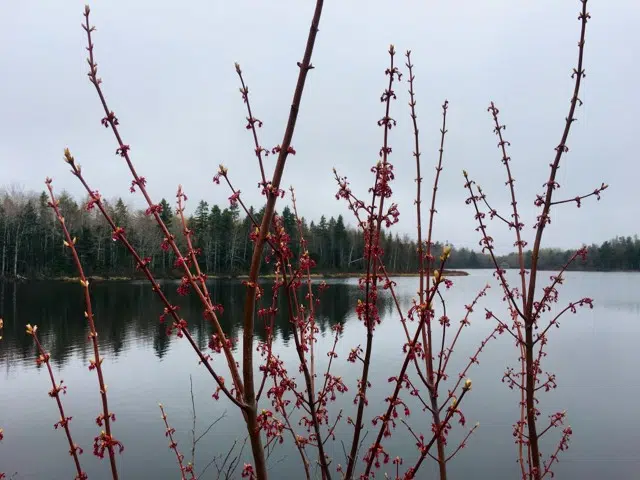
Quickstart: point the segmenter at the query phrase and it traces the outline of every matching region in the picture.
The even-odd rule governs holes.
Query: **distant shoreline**
[[[20,283],[46,281],[59,282],[79,282],[79,277],[68,276],[46,277],[38,276],[30,278],[20,275],[16,278],[10,277],[0,278],[0,283]],[[117,282],[146,281],[146,277],[142,276],[129,276],[115,275],[111,276],[91,275],[88,278],[90,282]],[[360,278],[363,273],[353,272],[346,272],[328,273],[315,273],[311,274],[311,279],[347,279]],[[640,270],[599,270],[585,269],[583,270],[568,270],[572,272],[595,273],[640,273]],[[225,274],[221,275],[211,275],[206,277],[211,280],[244,280],[248,278],[248,275],[238,275]],[[470,272],[462,270],[444,270],[444,276],[457,277],[468,276]],[[389,277],[409,277],[413,278],[418,277],[418,273],[412,272],[410,273],[391,273]],[[159,281],[176,281],[181,278],[178,276],[164,276],[155,278]],[[276,277],[272,274],[259,275],[261,279],[272,279]],[[558,269],[543,269],[544,272],[556,272]],[[478,269],[472,268],[471,271],[478,270],[494,270],[492,269]],[[514,268],[508,270],[518,270]]]
[[[333,279],[337,278],[342,279],[360,278],[363,273],[351,272],[346,272],[342,273],[320,273],[310,274],[311,278],[318,279],[318,278]],[[445,270],[443,276],[467,276],[470,274],[466,271],[454,270]],[[418,273],[410,272],[412,273],[390,273],[388,277],[419,277]],[[221,278],[230,279],[234,278],[241,279],[247,279],[249,275],[239,275],[235,276],[226,276],[212,277],[215,278]],[[260,278],[274,278],[274,274],[268,274],[266,275],[261,275]]]
[[[79,282],[81,278],[69,276],[28,278],[23,276],[16,278],[2,279],[7,282],[51,281],[72,282]],[[353,272],[340,272],[336,273],[314,273],[310,275],[312,279],[345,279],[360,278],[363,273]],[[87,277],[90,282],[124,282],[147,279],[145,277],[111,276],[105,276],[96,275]],[[249,275],[211,275],[206,278],[213,280],[231,280],[235,279],[242,280],[247,279]],[[458,270],[445,270],[442,275],[451,277],[468,276],[469,272]],[[389,277],[418,277],[419,273],[390,273]],[[158,281],[179,280],[175,277],[155,277]],[[275,274],[268,274],[264,275],[260,275],[260,279],[270,279],[275,278]]]

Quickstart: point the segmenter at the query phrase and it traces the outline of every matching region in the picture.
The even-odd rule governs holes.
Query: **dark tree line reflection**
[[[75,353],[85,360],[92,356],[87,336],[88,331],[84,312],[85,308],[80,286],[76,283],[43,281],[24,283],[0,283],[0,317],[4,318],[3,339],[0,343],[0,362],[7,369],[22,364],[32,364],[35,354],[32,338],[25,334],[25,324],[38,325],[41,340],[52,356],[55,365],[64,366]],[[166,334],[166,325],[162,325],[159,320],[163,307],[147,282],[97,282],[92,285],[91,292],[101,347],[106,354],[116,356],[129,349],[152,348],[157,358],[162,359],[173,342],[182,340]],[[321,335],[328,334],[335,323],[344,323],[353,312],[360,292],[356,285],[337,281],[320,295],[321,301],[315,312]],[[214,302],[224,305],[221,323],[226,333],[235,339],[240,335],[245,288],[240,281],[210,281],[210,289]],[[162,287],[170,300],[180,306],[180,315],[187,320],[197,342],[204,351],[212,330],[210,324],[204,319],[200,302],[195,295],[180,297],[176,292],[177,282],[165,282]],[[292,340],[292,327],[285,313],[284,301],[281,297],[275,328],[276,335],[282,339],[285,346]],[[381,313],[392,308],[390,299],[382,295]],[[266,280],[264,302],[270,304],[271,282]],[[265,332],[259,320],[255,337],[264,340]]]

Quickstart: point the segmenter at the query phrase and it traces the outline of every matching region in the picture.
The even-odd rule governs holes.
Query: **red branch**
[[[169,440],[169,448],[174,451],[181,473],[181,480],[195,480],[194,467],[189,461],[186,466],[184,463],[184,455],[179,452],[177,443],[173,437],[175,429],[170,426],[163,406],[160,402],[158,405],[161,412],[161,417],[165,426],[165,435]],[[188,473],[190,477],[186,477]]]
[[[102,359],[100,355],[98,341],[98,335],[95,324],[89,288],[89,282],[85,275],[80,259],[75,246],[76,239],[71,237],[59,208],[59,202],[55,197],[51,183],[51,179],[47,178],[46,183],[50,198],[49,206],[53,209],[62,229],[65,238],[64,245],[71,250],[73,260],[79,275],[84,294],[85,306],[85,316],[88,321],[90,333],[89,338],[92,342],[94,357],[90,362],[89,369],[96,370],[99,386],[99,390],[102,403],[102,412],[96,419],[97,425],[106,428],[94,440],[94,455],[103,458],[105,449],[107,450],[113,479],[118,480],[118,472],[115,459],[115,452],[116,446],[121,454],[125,447],[111,434],[111,422],[115,420],[115,414],[109,411],[108,405],[107,390],[102,369]],[[65,158],[72,158],[68,148],[65,152]]]
[[[67,417],[64,411],[60,393],[66,394],[67,387],[63,385],[63,381],[56,382],[50,362],[50,354],[45,351],[37,335],[37,325],[31,326],[29,323],[26,327],[27,334],[32,336],[39,355],[36,360],[38,366],[45,364],[48,372],[52,387],[49,393],[49,397],[55,398],[60,416],[60,420],[53,425],[55,429],[62,427],[65,432],[69,446],[69,454],[73,459],[77,474],[74,478],[77,480],[84,480],[88,478],[86,473],[82,470],[79,459],[79,455],[83,453],[83,449],[73,441],[69,426],[72,417]],[[0,440],[2,435],[0,428]]]

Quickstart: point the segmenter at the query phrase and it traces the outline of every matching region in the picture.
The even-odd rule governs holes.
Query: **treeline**
[[[68,250],[64,247],[62,232],[48,203],[48,196],[44,192],[39,196],[5,192],[0,198],[0,278],[48,278],[77,275]],[[209,275],[235,275],[248,272],[253,247],[249,236],[252,229],[251,221],[235,204],[224,209],[200,200],[194,213],[189,219],[189,225],[195,232],[195,243],[201,250],[200,260],[203,268]],[[88,210],[85,201],[80,203],[64,192],[59,196],[60,206],[71,234],[77,238],[77,248],[87,275],[111,277],[117,276],[130,277],[136,275],[135,263],[119,242],[113,241],[110,228],[96,209]],[[310,254],[317,264],[318,273],[340,273],[359,272],[362,267],[363,238],[360,232],[346,224],[341,215],[336,218],[323,216],[316,222],[302,219],[302,231],[307,241]],[[180,271],[174,267],[173,254],[162,249],[163,236],[157,224],[144,211],[132,210],[120,199],[105,203],[116,224],[124,228],[128,237],[143,257],[152,257],[152,270],[160,277],[179,276]],[[635,236],[616,239],[588,247],[589,253],[586,262],[578,261],[573,268],[588,270],[640,270],[640,240]],[[417,244],[411,237],[384,232],[381,241],[387,269],[395,273],[414,273],[417,263]],[[448,267],[452,269],[492,268],[490,257],[480,252],[454,246]],[[557,249],[547,249],[541,252],[540,268],[557,269],[565,263],[574,251]],[[180,244],[184,243],[180,223],[169,203],[163,199],[161,216]],[[286,231],[291,235],[294,254],[299,254],[299,229],[292,211],[286,206],[281,213]],[[503,267],[517,268],[517,256],[513,253],[498,258]],[[251,214],[260,222],[263,212],[251,209]],[[434,254],[438,255],[444,245],[437,241]],[[527,267],[532,256],[529,251],[526,257]],[[263,271],[268,272],[270,267],[266,264]]]

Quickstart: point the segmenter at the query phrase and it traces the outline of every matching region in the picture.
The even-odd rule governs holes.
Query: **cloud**
[[[393,42],[400,54],[411,48],[416,71],[416,87],[425,183],[431,185],[439,144],[440,106],[445,98],[450,101],[442,183],[438,192],[437,236],[460,246],[474,247],[478,240],[470,207],[464,205],[463,167],[482,185],[496,207],[508,214],[509,197],[487,106],[492,99],[502,111],[522,212],[530,229],[537,214],[532,202],[547,178],[549,165],[561,134],[572,90],[571,69],[576,65],[579,1],[491,2],[394,1],[363,0],[350,2],[326,2],[310,74],[293,143],[298,153],[288,161],[283,186],[295,185],[301,211],[309,220],[325,215],[349,214],[344,204],[334,199],[336,187],[331,170],[334,166],[351,180],[354,190],[365,196],[382,141],[382,131],[375,122],[384,114],[379,98],[386,84],[387,46]],[[116,111],[136,165],[155,199],[173,199],[179,182],[191,197],[225,205],[229,192],[211,181],[219,163],[224,163],[249,204],[260,205],[257,169],[233,64],[238,60],[245,71],[255,115],[265,122],[259,137],[265,148],[280,144],[314,3],[310,1],[159,2],[119,0],[92,4],[97,60],[110,106]],[[83,192],[62,161],[63,147],[70,147],[91,183],[107,197],[121,195],[128,201],[129,177],[110,132],[100,126],[100,104],[86,76],[85,39],[81,27],[83,3],[70,1],[57,3],[5,2],[0,23],[0,168],[3,184],[18,183],[27,189],[42,190],[45,176],[53,176],[57,186],[78,195]],[[568,205],[554,211],[547,237],[548,245],[569,247],[637,233],[640,207],[633,194],[640,169],[636,160],[635,128],[640,99],[635,90],[640,72],[640,45],[635,39],[635,27],[640,20],[640,5],[634,0],[591,1],[585,60],[587,75],[581,97],[584,102],[569,140],[570,151],[561,167],[559,198],[590,192],[603,181],[611,185],[600,202],[587,201],[580,210]],[[404,76],[391,114],[399,121],[390,138],[397,175],[393,190],[402,215],[398,233],[414,235],[415,173],[406,81]],[[496,224],[493,235],[500,251],[510,250],[513,238]]]

